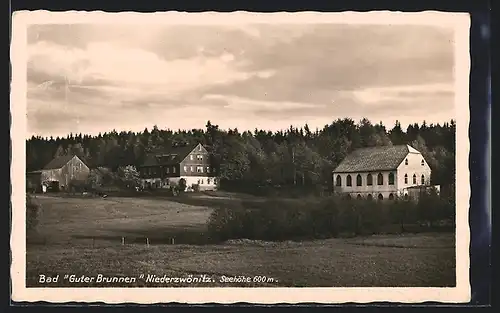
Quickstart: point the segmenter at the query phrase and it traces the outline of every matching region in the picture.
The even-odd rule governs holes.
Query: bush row
[[[454,216],[455,208],[454,201],[449,201],[432,194],[425,194],[420,196],[418,201],[401,199],[377,201],[365,199],[348,199],[331,196],[324,198],[303,200],[271,198],[261,202],[249,201],[242,201],[239,206],[222,207],[215,210],[210,217],[208,224],[209,233],[212,238],[220,240],[247,238],[248,239],[273,240],[317,239],[349,235],[366,235],[373,234],[415,231],[415,226],[422,230],[434,230],[443,229],[442,223],[446,221],[448,229],[454,229]]]

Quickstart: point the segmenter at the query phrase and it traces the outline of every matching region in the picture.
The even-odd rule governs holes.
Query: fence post
[[[125,243],[125,237],[122,237],[122,245],[126,244]]]
[[[148,249],[149,247],[150,242],[149,244],[149,238],[147,238],[147,245]]]
[[[173,246],[175,243],[175,239],[173,238],[171,240]]]
[[[96,247],[95,246],[95,238],[92,238],[92,248]]]

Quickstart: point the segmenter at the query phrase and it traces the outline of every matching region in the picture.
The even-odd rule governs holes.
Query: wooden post
[[[96,247],[95,246],[95,238],[92,238],[92,248]]]
[[[148,249],[149,247],[149,238],[145,238],[148,240],[146,240]]]
[[[175,243],[175,242],[174,238],[171,239],[172,245],[176,244]]]
[[[122,237],[122,245],[126,244],[125,243],[125,237]]]

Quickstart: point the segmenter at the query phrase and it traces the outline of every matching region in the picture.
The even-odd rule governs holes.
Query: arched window
[[[424,166],[425,164],[424,160],[422,158],[421,162],[421,166]]]
[[[383,185],[384,181],[383,183],[383,177],[382,173],[379,173],[377,176],[377,184],[379,185]]]
[[[341,186],[342,184],[342,179],[340,175],[337,175],[336,180],[336,186]]]
[[[405,159],[405,165],[408,165],[408,159]]]
[[[389,200],[393,200],[394,198],[394,196],[391,192],[389,195]]]
[[[383,195],[381,194],[378,195],[378,200],[383,200]]]
[[[358,186],[362,186],[362,178],[360,174],[358,174],[356,178],[356,185]]]
[[[390,172],[392,173],[389,173],[388,180],[389,185],[394,185],[395,181],[395,178],[394,173]]]
[[[406,173],[404,176],[404,180],[405,184],[408,184],[408,176]]]
[[[350,175],[347,175],[346,180],[346,185],[348,186],[352,186],[352,179]]]
[[[357,199],[361,199],[362,197],[359,193],[357,196]]]
[[[425,176],[423,175],[421,175],[421,184],[424,185],[425,183]]]
[[[374,197],[370,194],[368,194],[367,198],[368,200],[372,200],[373,198]]]
[[[368,174],[367,177],[367,185],[369,186],[373,185],[373,179],[371,174]]]
[[[417,184],[417,181],[415,173],[413,176],[413,184]]]

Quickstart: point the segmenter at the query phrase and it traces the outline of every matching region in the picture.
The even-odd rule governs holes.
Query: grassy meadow
[[[207,222],[214,208],[230,205],[242,199],[239,195],[218,193],[206,194],[183,198],[149,197],[125,197],[89,198],[65,196],[36,195],[36,200],[42,207],[36,236],[27,242],[27,287],[59,287],[63,286],[82,287],[136,287],[140,286],[159,287],[189,286],[194,287],[246,287],[269,286],[292,287],[449,287],[455,285],[455,235],[449,232],[394,235],[360,236],[352,238],[338,238],[317,240],[272,242],[257,240],[239,239],[220,242],[212,240],[207,232]],[[99,274],[109,277],[116,276],[137,277],[136,281],[129,283],[70,283],[62,277],[73,274],[79,277],[83,275],[95,277]],[[141,276],[152,275],[183,278],[204,275],[210,280],[191,283],[185,281],[163,282],[146,282]],[[221,278],[235,276],[262,277],[259,282],[221,282]],[[60,275],[59,282],[41,285],[38,281],[40,273],[47,276]],[[258,198],[248,196],[245,201],[262,201]]]

